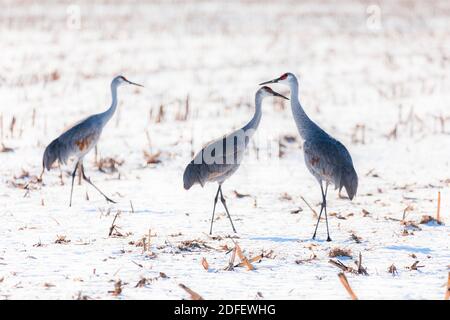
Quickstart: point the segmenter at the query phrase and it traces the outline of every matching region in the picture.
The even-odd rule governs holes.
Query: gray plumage
[[[350,200],[352,200],[356,194],[358,185],[358,179],[350,154],[343,144],[331,137],[326,138],[328,139],[319,138],[305,141],[304,146],[304,154],[306,166],[319,182],[323,180],[329,184],[333,184],[340,191],[344,187]]]
[[[245,144],[241,145],[231,137],[240,131],[237,131],[222,138],[209,142],[194,158],[188,165],[186,168],[183,177],[184,187],[187,191],[195,184],[199,184],[203,187],[208,182],[217,182],[221,184],[235,172],[236,172],[240,165],[246,148],[248,144],[249,138],[245,136]],[[205,159],[209,155],[217,161],[205,161]],[[232,141],[232,145],[227,148],[227,141]],[[223,148],[214,148],[221,144]],[[232,159],[232,161],[227,161],[227,159]]]
[[[269,81],[261,83],[261,85],[268,83],[281,83],[289,86],[291,93],[291,107],[294,119],[300,134],[304,141],[304,151],[305,163],[308,169],[317,180],[320,185],[322,193],[322,205],[313,239],[315,238],[318,224],[323,210],[326,218],[328,236],[327,241],[331,240],[329,235],[327,215],[326,200],[328,185],[332,184],[340,191],[344,187],[351,201],[356,194],[358,186],[358,179],[350,153],[343,144],[332,137],[322,129],[308,117],[300,103],[298,96],[298,81],[295,75],[291,73],[285,73],[279,78]],[[325,182],[325,192],[323,188],[323,182]]]
[[[216,204],[220,192],[221,201],[225,208],[234,232],[236,232],[223,196],[221,188],[224,181],[225,181],[236,172],[240,165],[249,142],[260,122],[262,113],[261,108],[262,100],[268,96],[277,96],[287,98],[275,92],[268,87],[262,87],[256,92],[255,99],[255,113],[252,119],[244,127],[216,140],[210,142],[198,152],[186,168],[183,175],[183,182],[185,190],[189,190],[193,185],[198,184],[202,186],[209,182],[217,182],[219,186],[214,201],[214,205],[211,223],[210,234],[212,233],[212,229]]]
[[[107,201],[114,202],[110,199],[93,184],[88,177],[85,176],[83,163],[83,159],[86,154],[95,147],[101,135],[103,128],[113,115],[117,107],[117,88],[121,85],[126,83],[141,86],[140,85],[129,81],[122,76],[118,76],[113,79],[111,84],[112,102],[111,106],[104,112],[90,116],[72,127],[50,143],[45,149],[42,162],[44,171],[45,169],[50,170],[57,159],[60,163],[66,164],[70,157],[74,157],[76,160],[75,168],[72,174],[72,185],[70,199],[70,206],[72,202],[72,196],[74,177],[79,166],[83,179],[95,188],[104,196]]]
[[[43,159],[43,167],[49,171],[56,160],[63,164],[66,164],[69,158],[73,156],[80,160],[97,144],[104,126],[101,121],[102,117],[102,114],[98,114],[90,117],[72,127],[50,143],[45,149]]]

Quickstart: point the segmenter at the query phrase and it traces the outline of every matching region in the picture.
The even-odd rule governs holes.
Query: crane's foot
[[[332,240],[328,235],[327,241],[326,239],[327,242],[331,242]]]

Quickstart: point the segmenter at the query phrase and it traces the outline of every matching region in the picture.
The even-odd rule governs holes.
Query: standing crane
[[[221,201],[225,209],[233,230],[236,234],[236,231],[224,198],[221,187],[224,181],[234,174],[239,167],[250,139],[257,129],[261,119],[262,114],[261,107],[262,101],[265,97],[274,96],[281,97],[288,100],[288,98],[272,90],[271,88],[264,86],[257,91],[255,95],[255,112],[253,118],[242,128],[220,138],[209,142],[193,159],[187,166],[183,176],[184,187],[187,191],[195,184],[199,184],[203,187],[208,182],[218,182],[218,188],[214,200],[214,204],[211,221],[210,234],[212,234],[215,210],[218,199],[219,192]]]
[[[352,200],[357,191],[358,183],[358,177],[354,168],[351,155],[343,144],[329,135],[308,117],[299,101],[298,94],[298,81],[296,76],[291,73],[286,73],[278,78],[259,84],[264,85],[270,83],[277,83],[289,85],[291,94],[291,109],[299,132],[304,141],[304,151],[305,163],[312,175],[316,178],[320,185],[322,196],[322,201],[320,213],[318,219],[313,236],[314,240],[323,210],[325,212],[325,216],[327,231],[327,241],[331,241],[328,224],[326,199],[329,184],[334,184],[335,189],[339,188],[339,193],[344,186],[350,200]],[[323,182],[325,183],[325,189],[324,191]]]
[[[106,124],[111,118],[115,112],[117,107],[117,88],[124,84],[129,84],[143,87],[142,85],[131,82],[122,76],[118,76],[113,79],[111,84],[112,102],[110,107],[104,112],[90,116],[77,124],[62,134],[48,145],[45,150],[43,157],[43,173],[45,169],[50,170],[53,163],[57,160],[61,163],[66,164],[70,156],[76,158],[76,164],[72,174],[70,200],[69,207],[72,203],[72,196],[75,176],[78,168],[81,170],[82,178],[95,188],[109,202],[116,203],[105,195],[99,188],[94,185],[90,179],[85,175],[83,163],[83,158],[98,142],[103,129]]]

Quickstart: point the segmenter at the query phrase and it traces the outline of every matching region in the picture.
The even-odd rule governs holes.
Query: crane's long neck
[[[296,123],[299,132],[301,136],[304,140],[309,140],[312,136],[326,133],[322,129],[311,120],[306,113],[300,103],[298,93],[299,95],[298,83],[296,79],[290,85],[291,96],[290,101],[291,99],[291,107],[294,119]]]
[[[111,105],[108,110],[107,110],[103,113],[102,114],[102,120],[104,126],[111,118],[114,114],[116,110],[118,102],[117,101],[117,85],[114,83],[111,84],[111,89],[112,101]]]
[[[254,115],[250,121],[241,129],[245,131],[245,132],[251,136],[252,136],[257,129],[259,125],[261,118],[262,115],[261,106],[263,98],[261,93],[257,93],[255,97],[255,111]]]

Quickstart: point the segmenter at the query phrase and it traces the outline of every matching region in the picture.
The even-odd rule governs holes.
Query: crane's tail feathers
[[[55,139],[47,146],[44,152],[43,159],[43,167],[49,170],[54,162],[57,160],[57,152],[56,152],[58,144],[58,140],[56,139]]]
[[[204,183],[200,177],[200,165],[196,164],[194,164],[192,160],[186,168],[184,172],[183,177],[184,189],[189,190],[194,184],[199,183],[203,188],[204,184]]]
[[[64,145],[60,143],[58,139],[55,139],[47,146],[44,152],[43,161],[43,167],[47,169],[48,170],[50,170],[53,164],[56,160],[58,160],[63,163],[66,163],[68,156],[68,151],[64,146]]]
[[[358,177],[353,167],[351,171],[344,172],[346,173],[342,176],[341,186],[344,186],[348,195],[349,199],[352,200],[356,194],[357,193],[358,183]]]

